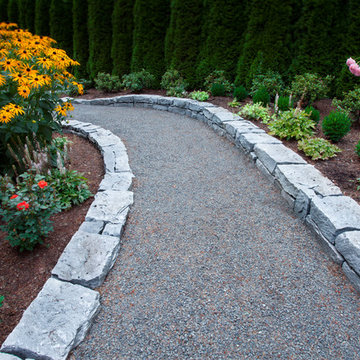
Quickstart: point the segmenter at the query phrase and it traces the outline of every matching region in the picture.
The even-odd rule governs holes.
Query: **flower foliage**
[[[6,159],[7,144],[16,142],[15,135],[23,139],[27,136],[34,137],[43,144],[50,142],[53,131],[60,130],[61,121],[72,108],[71,103],[60,100],[57,94],[64,93],[69,89],[76,87],[79,93],[83,93],[83,87],[75,81],[72,74],[67,71],[68,66],[80,65],[69,57],[65,51],[54,47],[55,41],[48,37],[34,35],[27,31],[17,28],[16,24],[0,23],[0,156]]]

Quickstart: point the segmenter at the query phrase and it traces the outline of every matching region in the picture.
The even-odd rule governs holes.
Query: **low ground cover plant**
[[[238,111],[238,115],[243,116],[250,119],[256,120],[260,120],[265,124],[269,122],[271,118],[269,108],[263,106],[259,103],[256,103],[252,104],[247,104],[241,108],[239,112]]]
[[[207,101],[209,98],[209,93],[205,91],[194,91],[190,93],[190,97],[194,100],[201,101]]]
[[[304,151],[305,155],[309,157],[313,160],[325,160],[330,158],[336,156],[337,153],[341,152],[341,149],[335,145],[330,143],[328,140],[321,138],[306,138],[298,142],[298,149]]]

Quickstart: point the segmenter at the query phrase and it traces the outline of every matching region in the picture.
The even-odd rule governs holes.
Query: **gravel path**
[[[135,201],[130,213],[119,258],[100,290],[102,297],[102,309],[85,341],[71,354],[70,359],[112,359],[349,359],[360,359],[359,297],[341,271],[340,267],[331,262],[323,252],[312,234],[289,210],[285,201],[279,193],[244,155],[227,140],[218,136],[204,124],[179,115],[147,109],[140,109],[76,105],[72,118],[94,123],[110,130],[121,138],[127,146],[131,167],[136,177],[134,185]]]

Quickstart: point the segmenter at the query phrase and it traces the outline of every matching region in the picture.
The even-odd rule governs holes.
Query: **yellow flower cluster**
[[[79,63],[71,59],[64,50],[52,47],[55,41],[49,37],[34,35],[27,31],[17,28],[17,24],[13,24],[0,23],[0,93],[11,93],[13,103],[0,107],[0,123],[7,123],[16,116],[24,114],[24,110],[27,111],[31,97],[35,94],[53,94],[62,90],[70,86],[77,89],[80,94],[83,93],[83,87],[73,79],[73,75],[65,70],[70,66],[79,65]],[[59,114],[65,116],[67,111],[72,107],[63,105],[54,109]],[[15,96],[11,92],[11,87],[16,89]]]

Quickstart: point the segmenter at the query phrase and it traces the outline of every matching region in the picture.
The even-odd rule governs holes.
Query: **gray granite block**
[[[188,100],[186,99],[177,98],[173,98],[173,106],[180,108],[188,108]]]
[[[169,106],[168,111],[170,111],[170,112],[182,115],[185,115],[186,113],[186,109],[181,107],[175,106]]]
[[[360,231],[352,231],[350,232],[345,232],[337,236],[335,240],[335,245],[336,249],[340,252],[347,262],[356,273],[360,276]]]
[[[254,159],[255,163],[258,168],[266,177],[270,182],[271,183],[273,184],[275,179],[274,177],[267,169],[262,163],[263,162],[259,161],[256,157],[256,159]],[[254,153],[249,153],[254,155],[257,156]]]
[[[202,110],[204,117],[209,120],[212,120],[213,117],[216,113],[224,111],[224,109],[223,108],[214,106],[215,107],[207,107],[209,106],[205,107]]]
[[[164,105],[168,107],[174,104],[173,103],[174,98],[166,97],[160,97],[157,99],[157,103],[160,105]]]
[[[344,196],[330,196],[322,198],[314,197],[311,202],[310,215],[311,219],[320,231],[329,242],[333,244],[335,243],[335,239],[340,233],[348,231],[360,230],[360,206],[351,198]]]
[[[105,224],[103,221],[84,221],[79,228],[78,231],[90,233],[95,234],[99,234],[103,231]]]
[[[134,104],[141,103],[157,104],[157,103],[159,96],[155,95],[133,95],[133,98]]]
[[[128,156],[126,152],[122,152],[118,151],[120,152],[114,152],[115,156],[115,169],[114,167],[115,172],[131,172],[131,170],[129,164],[129,160]]]
[[[99,293],[91,289],[50,278],[46,283],[36,298],[30,305],[24,313],[19,323],[5,341],[1,348],[2,351],[22,357],[26,357],[38,359],[65,360],[71,350],[79,344],[84,338],[100,306],[99,297]]]
[[[239,143],[247,152],[250,152],[254,150],[255,145],[260,144],[281,144],[281,141],[265,133],[239,133],[237,132],[235,143]]]
[[[229,111],[223,109],[223,111],[215,113],[211,120],[216,123],[224,123],[226,122],[239,120],[239,116]]]
[[[245,120],[237,120],[233,121],[224,123],[226,131],[231,135],[231,136],[235,138],[237,134],[246,133],[265,133],[265,131],[257,127],[250,122],[249,122]]]
[[[300,219],[304,220],[309,213],[310,213],[310,209],[311,199],[317,196],[314,191],[306,187],[303,187],[299,186],[293,209],[295,213]]]
[[[347,277],[350,281],[354,287],[359,293],[360,291],[360,278],[352,268],[345,262],[344,262],[342,266],[342,269]]]
[[[64,250],[51,274],[58,279],[91,288],[95,288],[101,285],[109,271],[113,265],[120,249],[120,239],[117,237],[104,235],[94,234],[78,231],[72,238]]]
[[[134,96],[136,95],[125,95],[121,96],[115,97],[113,99],[115,103],[133,103],[134,101]]]
[[[100,221],[116,223],[121,219],[121,213],[128,207],[133,204],[133,193],[129,191],[103,191],[96,194],[95,199],[91,205],[85,218],[86,221]]]
[[[305,188],[312,189],[317,194],[321,195],[322,197],[332,195],[342,195],[341,190],[336,186],[329,179],[325,177],[314,166],[307,164],[302,165],[278,165],[275,170],[274,174],[276,178],[281,184],[283,189],[293,197],[296,198],[300,188]]]
[[[307,164],[305,160],[297,154],[282,144],[258,142],[254,147],[254,151],[260,160],[269,171],[271,173],[273,173],[277,165],[286,164]],[[266,136],[259,134],[251,134],[254,136]],[[246,137],[251,135],[243,134],[242,136]]]
[[[97,143],[99,147],[103,147],[102,148],[110,146],[118,145],[122,142],[121,141],[118,137],[109,131],[107,130],[101,129],[93,133],[89,134],[89,139]]]
[[[109,173],[106,173],[104,177],[99,186],[99,191],[104,191],[108,190],[119,191],[128,190],[131,186],[133,177],[133,173],[129,172]]]
[[[166,111],[168,111],[168,106],[166,105],[155,104],[151,107],[155,110]]]
[[[20,360],[22,359],[18,357],[10,354],[2,353],[0,351],[0,360]]]
[[[114,236],[120,238],[124,229],[129,210],[129,207],[122,212],[120,219],[119,217],[118,222],[119,223],[107,223],[102,233],[104,235]]]

